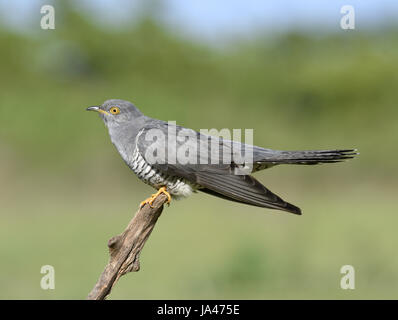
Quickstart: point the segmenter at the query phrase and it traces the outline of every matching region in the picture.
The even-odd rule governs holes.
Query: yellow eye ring
[[[111,107],[109,110],[110,113],[114,115],[116,115],[120,113],[120,109],[117,107]]]

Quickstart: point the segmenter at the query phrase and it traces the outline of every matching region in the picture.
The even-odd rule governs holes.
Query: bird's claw
[[[150,195],[152,196],[148,198],[140,203],[140,210],[145,204],[149,204],[150,207],[153,208],[152,204],[157,197],[162,193],[164,193],[167,197],[168,199],[166,203],[169,205],[171,201],[171,195],[167,192],[166,187],[161,187],[157,192],[157,193]]]

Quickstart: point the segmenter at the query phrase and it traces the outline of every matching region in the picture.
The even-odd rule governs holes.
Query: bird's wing
[[[185,130],[187,135],[191,135],[192,139],[187,139],[184,141],[174,138],[175,143],[167,143],[167,138],[169,135],[167,123],[156,123],[148,126],[141,130],[137,137],[136,144],[141,155],[149,164],[167,175],[186,179],[192,183],[200,185],[204,192],[231,200],[256,206],[282,210],[297,214],[301,213],[300,209],[286,202],[269,190],[254,178],[249,175],[236,175],[236,168],[237,164],[232,161],[227,161],[221,156],[213,154],[210,150],[206,153],[206,146],[200,145],[200,139],[207,139],[207,136],[203,136],[194,130],[177,127],[177,130]],[[188,151],[199,155],[196,163],[189,162],[184,164],[181,163]],[[223,148],[223,140],[216,138],[220,147]],[[179,160],[173,159],[173,153]],[[206,160],[211,163],[199,163]],[[221,149],[219,154],[222,154]]]
[[[275,194],[273,193],[253,177],[249,175],[220,175],[202,171],[196,174],[196,183],[206,188],[202,191],[230,200],[255,206],[281,210],[301,215],[301,209],[285,201]]]
[[[180,175],[189,175],[193,172],[202,171],[208,171],[220,174],[229,174],[233,173],[235,168],[239,166],[237,153],[233,154],[233,150],[218,137],[204,135],[191,129],[184,128],[179,126],[172,126],[165,122],[158,121],[145,126],[138,134],[136,140],[137,146],[140,153],[149,164],[162,168],[163,171],[173,175],[177,172]]]

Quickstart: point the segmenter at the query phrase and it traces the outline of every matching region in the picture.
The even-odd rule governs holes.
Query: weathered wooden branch
[[[109,261],[100,277],[92,290],[87,297],[88,300],[103,300],[109,295],[113,287],[120,277],[129,272],[137,272],[140,268],[140,264],[139,260],[140,254],[158,219],[162,212],[164,203],[168,200],[167,196],[162,193],[156,198],[151,207],[147,204],[138,211],[130,222],[125,230],[122,234],[113,237],[108,241],[108,245],[110,257]]]

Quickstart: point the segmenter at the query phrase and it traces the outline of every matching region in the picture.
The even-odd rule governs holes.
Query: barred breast
[[[180,178],[173,176],[168,175],[161,172],[157,169],[153,167],[148,163],[145,160],[141,155],[137,147],[136,147],[133,153],[132,157],[127,163],[132,170],[141,180],[147,184],[152,186],[158,189],[163,186],[166,186],[168,191],[172,197],[176,199],[181,198],[187,197],[197,190],[198,186],[193,184],[183,178]]]

